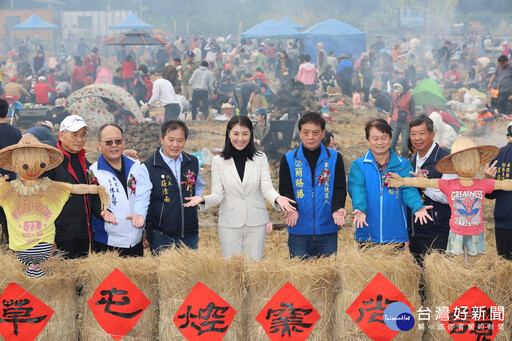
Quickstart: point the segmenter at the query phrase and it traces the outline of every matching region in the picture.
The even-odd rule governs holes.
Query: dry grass
[[[39,340],[53,340],[74,341],[78,339],[78,335],[79,327],[76,321],[78,307],[75,297],[75,290],[77,279],[74,275],[76,270],[76,262],[63,260],[57,257],[52,257],[48,261],[41,263],[41,267],[48,276],[41,278],[33,278],[26,276],[24,272],[27,267],[18,261],[13,252],[3,249],[0,253],[0,291],[3,291],[9,283],[13,282],[19,285],[42,301],[55,311],[53,315],[39,336]],[[62,275],[65,272],[66,276]]]
[[[336,319],[334,326],[334,334],[337,340],[365,340],[369,339],[358,327],[349,315],[344,313],[375,276],[379,273],[383,275],[400,290],[417,310],[421,305],[418,290],[420,278],[420,270],[410,253],[395,249],[392,245],[380,245],[359,249],[354,242],[347,245],[339,251],[337,269],[339,274],[341,290],[336,297],[335,311]],[[416,326],[410,332],[400,332],[395,339],[400,340],[421,340],[421,333]]]
[[[334,269],[335,256],[316,260],[303,261],[296,259],[279,259],[267,258],[262,261],[254,261],[248,262],[247,271],[247,287],[248,293],[244,305],[247,309],[245,310],[247,334],[244,340],[264,340],[268,339],[264,330],[255,318],[273,296],[286,282],[290,282],[312,305],[322,317],[317,322],[308,339],[309,340],[333,340],[334,316],[334,299],[338,283],[338,276]]]
[[[92,296],[94,291],[113,270],[117,268],[137,286],[144,294],[149,299],[151,303],[144,312],[135,326],[123,339],[128,341],[143,340],[152,341],[157,339],[158,327],[158,285],[156,275],[157,265],[157,261],[150,257],[143,257],[123,258],[114,253],[101,253],[99,254],[92,254],[87,258],[82,260],[77,270],[81,273],[81,284],[83,285],[81,301],[82,326],[81,327],[81,340],[99,341],[101,340],[108,341],[112,340],[111,336],[105,332],[97,322],[88,305],[87,302]]]
[[[511,340],[512,321],[508,318],[512,312],[512,299],[510,285],[512,281],[512,263],[496,255],[486,255],[470,257],[468,266],[466,267],[462,256],[449,257],[439,253],[433,253],[425,258],[425,276],[427,295],[427,305],[435,313],[435,307],[449,306],[470,288],[476,286],[498,305],[505,307],[505,330],[500,331],[495,340]],[[428,329],[428,339],[443,340],[451,340],[447,331],[434,329]],[[438,325],[435,316],[431,316],[431,324]]]
[[[225,336],[224,340],[244,340],[244,321],[241,312],[243,299],[245,295],[244,277],[245,273],[244,268],[245,258],[240,256],[226,260],[221,257],[219,252],[212,253],[209,249],[200,247],[198,251],[191,250],[187,248],[178,249],[174,248],[163,252],[158,258],[159,265],[158,272],[158,283],[160,291],[160,320],[159,327],[160,341],[171,340],[186,340],[173,322],[173,317],[197,282],[202,282],[226,301],[237,311],[231,326]]]

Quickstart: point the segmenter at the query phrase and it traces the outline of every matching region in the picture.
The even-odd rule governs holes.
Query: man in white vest
[[[122,256],[143,256],[143,229],[134,227],[131,220],[126,218],[132,214],[136,191],[137,176],[140,162],[123,155],[125,148],[125,142],[122,128],[116,124],[109,123],[100,128],[97,143],[101,154],[97,161],[89,169],[89,177],[92,183],[96,182],[101,185],[105,186],[110,195],[111,203],[108,208],[116,217],[116,221],[113,225],[93,216],[94,240],[91,247],[94,252],[117,251]]]

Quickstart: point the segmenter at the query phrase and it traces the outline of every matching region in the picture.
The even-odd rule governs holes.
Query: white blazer
[[[269,222],[269,217],[265,203],[265,199],[274,205],[276,200],[280,195],[274,188],[272,182],[269,169],[268,161],[264,153],[254,156],[252,161],[248,159],[245,164],[244,177],[242,182],[236,168],[233,158],[226,160],[219,155],[214,157],[212,161],[211,176],[211,194],[204,197],[205,203],[200,205],[200,208],[205,210],[216,205],[220,204],[218,225],[222,227],[229,227],[256,226],[263,225]]]

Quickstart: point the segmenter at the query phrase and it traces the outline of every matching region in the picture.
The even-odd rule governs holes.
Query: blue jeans
[[[155,228],[152,231],[150,241],[150,249],[153,254],[156,255],[165,250],[172,247],[174,245],[178,248],[186,246],[197,251],[198,247],[198,235],[194,235],[189,237],[183,238],[175,238],[170,236]]]
[[[392,136],[391,149],[396,151],[395,147],[396,147],[399,135],[402,135],[402,143],[401,156],[406,158],[409,153],[409,144],[408,146],[409,138],[409,134],[410,130],[408,122],[401,122],[391,121],[390,124],[393,130],[392,132]]]
[[[301,235],[289,234],[288,242],[290,257],[297,257],[305,259],[313,257],[327,257],[337,252],[337,242],[338,232],[319,235]]]

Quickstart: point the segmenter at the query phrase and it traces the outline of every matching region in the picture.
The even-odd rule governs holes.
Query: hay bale
[[[335,339],[332,333],[334,326],[334,300],[338,279],[335,269],[335,256],[316,260],[303,261],[296,259],[290,259],[276,260],[269,258],[259,261],[252,261],[247,263],[247,287],[248,293],[244,304],[245,310],[247,334],[244,340],[267,340],[268,336],[255,318],[274,295],[286,282],[290,282],[313,306],[317,310],[321,317],[317,322],[308,339],[326,341]]]
[[[510,340],[512,328],[512,320],[508,317],[512,312],[512,297],[510,293],[510,283],[512,283],[512,263],[496,255],[486,255],[469,257],[469,264],[465,268],[463,257],[458,255],[454,257],[439,253],[433,253],[425,257],[425,269],[424,274],[426,285],[427,305],[432,311],[430,325],[434,324],[433,328],[426,328],[428,339],[443,340],[451,340],[450,336],[444,329],[438,330],[435,318],[435,307],[449,306],[470,288],[476,286],[499,306],[504,306],[505,312],[504,330],[500,331],[495,340]]]
[[[52,257],[47,261],[41,263],[41,267],[48,276],[41,278],[31,278],[25,275],[24,271],[27,267],[19,262],[13,252],[3,249],[0,253],[0,291],[3,292],[9,283],[13,282],[19,285],[42,301],[55,311],[53,315],[39,336],[39,340],[55,340],[74,341],[78,339],[78,325],[76,321],[77,312],[77,306],[75,298],[75,290],[77,281],[76,272],[76,261],[72,261],[64,260],[59,257]],[[65,272],[66,276],[61,275]]]
[[[237,312],[232,323],[225,336],[224,340],[244,340],[244,327],[241,313],[243,300],[245,294],[244,279],[244,266],[245,258],[241,256],[223,259],[218,252],[213,254],[207,249],[191,250],[187,248],[179,249],[174,248],[161,253],[159,257],[158,282],[160,293],[160,316],[159,331],[160,341],[171,340],[186,340],[174,323],[173,319],[175,314],[197,282],[201,282],[214,291],[234,308]]]
[[[420,277],[420,269],[409,252],[398,250],[391,245],[380,245],[359,249],[358,245],[354,242],[342,247],[339,253],[338,272],[340,280],[341,290],[336,297],[334,333],[340,340],[365,340],[369,339],[359,328],[346,312],[348,308],[376,275],[380,273],[393,283],[411,303],[415,307],[415,311],[421,307],[421,300],[418,292]],[[422,331],[415,327],[407,332],[400,332],[394,340],[421,340]]]
[[[151,302],[151,303],[144,312],[135,326],[123,339],[127,341],[144,340],[152,341],[157,339],[158,323],[158,288],[155,278],[157,267],[157,261],[151,257],[139,257],[125,258],[119,257],[116,253],[111,252],[107,253],[91,254],[87,258],[82,260],[79,271],[82,273],[81,282],[83,286],[81,307],[82,315],[81,340],[102,341],[111,341],[112,337],[103,330],[96,320],[87,303],[97,288],[112,271],[117,268],[137,286]]]

